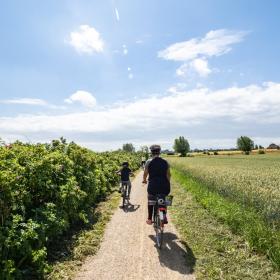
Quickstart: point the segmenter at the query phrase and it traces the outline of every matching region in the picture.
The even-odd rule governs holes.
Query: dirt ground
[[[130,205],[126,213],[120,208],[115,212],[111,220],[107,226],[104,238],[99,251],[96,255],[88,258],[76,276],[75,280],[113,280],[134,279],[138,280],[147,279],[151,280],[155,279],[159,280],[170,279],[174,280],[179,279],[195,279],[193,271],[193,265],[187,265],[187,263],[194,263],[190,260],[194,258],[190,248],[186,248],[180,243],[175,229],[170,220],[165,229],[163,247],[160,251],[155,245],[155,236],[153,228],[145,223],[147,216],[147,197],[146,186],[141,184],[142,172],[136,176],[132,183],[132,189]]]

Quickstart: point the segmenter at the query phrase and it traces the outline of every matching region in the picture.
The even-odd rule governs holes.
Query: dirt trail
[[[135,279],[139,280],[144,279],[155,280],[171,279],[173,280],[180,279],[195,280],[193,272],[194,258],[190,250],[186,251],[183,246],[179,241],[174,226],[169,222],[165,229],[164,244],[162,249],[158,250],[155,246],[153,227],[146,225],[147,210],[146,187],[141,184],[142,172],[140,172],[132,183],[131,204],[127,213],[120,208],[116,211],[107,227],[101,247],[97,255],[88,258],[76,276],[75,280],[112,280]],[[187,265],[188,262],[193,265]]]

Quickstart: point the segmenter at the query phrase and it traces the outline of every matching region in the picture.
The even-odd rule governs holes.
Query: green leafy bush
[[[63,140],[55,140],[50,144],[39,144],[33,145],[17,142],[8,147],[0,147],[0,279],[41,279],[49,269],[47,259],[48,249],[53,241],[64,234],[75,223],[86,223],[88,219],[87,212],[102,198],[106,196],[117,183],[119,179],[116,172],[122,161],[128,161],[132,169],[137,169],[140,164],[140,154],[134,153],[118,152],[96,153],[72,143],[68,144]]]

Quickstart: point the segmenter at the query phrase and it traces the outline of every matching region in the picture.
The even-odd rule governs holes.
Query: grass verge
[[[248,218],[254,218],[254,214],[250,215],[242,209],[236,208],[238,205],[230,203],[217,195],[210,192],[200,184],[182,172],[176,170],[172,170],[173,180],[174,207],[170,207],[173,219],[172,220],[178,229],[182,238],[192,250],[197,260],[195,272],[197,279],[269,279],[273,280],[280,279],[280,273],[274,269],[272,263],[263,255],[256,254],[252,249],[250,242],[245,241],[247,229],[243,223],[247,222],[254,223]],[[244,233],[243,237],[234,233]],[[257,225],[260,226],[259,221],[255,221]],[[220,221],[224,222],[227,224],[220,223]],[[254,235],[259,233],[257,231]]]
[[[93,215],[92,220],[90,224],[90,228],[85,229],[81,231],[76,235],[72,236],[67,249],[65,252],[60,252],[61,256],[60,260],[55,263],[52,268],[52,272],[45,279],[52,280],[68,280],[73,279],[78,269],[82,264],[85,258],[90,255],[94,255],[98,250],[104,234],[106,225],[110,219],[115,210],[119,204],[120,196],[117,192],[113,192],[105,201],[99,203],[97,207],[93,209]]]

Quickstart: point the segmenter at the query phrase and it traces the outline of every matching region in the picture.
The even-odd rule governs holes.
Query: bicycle
[[[165,198],[166,196],[162,194],[154,195],[155,199],[156,200],[149,200],[148,203],[149,205],[153,205],[153,212],[152,221],[156,236],[156,244],[159,249],[163,248],[162,247],[163,241],[164,225],[165,223],[167,206],[173,205],[172,204],[172,196],[168,196],[168,199]]]
[[[122,207],[125,211],[129,203],[129,183],[127,182],[123,182],[121,183],[122,185]]]

